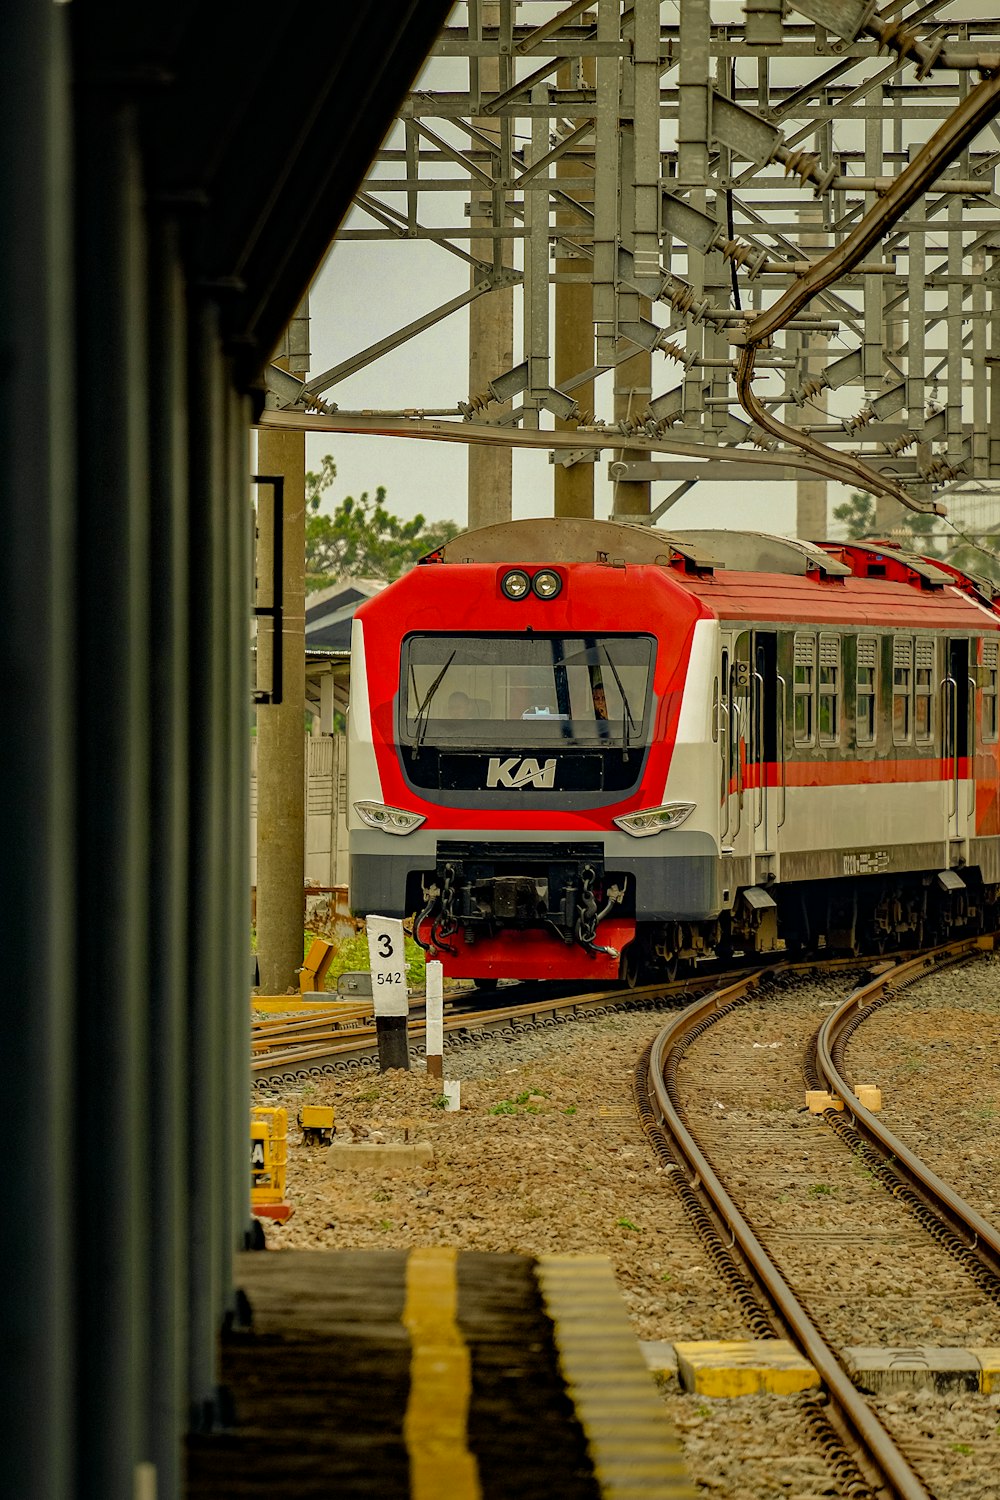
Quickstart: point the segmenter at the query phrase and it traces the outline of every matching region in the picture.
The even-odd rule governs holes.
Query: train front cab
[[[364,681],[367,692],[352,697],[349,731],[351,763],[351,890],[354,909],[413,917],[415,935],[456,976],[607,980],[620,976],[624,951],[653,931],[662,951],[667,921],[691,934],[719,913],[718,795],[711,755],[711,685],[717,651],[717,622],[661,568],[580,564],[573,569],[559,606],[516,608],[516,601],[485,602],[506,576],[504,569],[452,569],[448,576],[448,612],[427,603],[428,575],[397,585],[392,612],[382,595],[356,618],[352,680]],[[671,800],[664,789],[675,764],[684,764],[683,795]],[[391,683],[383,661],[400,663]]]

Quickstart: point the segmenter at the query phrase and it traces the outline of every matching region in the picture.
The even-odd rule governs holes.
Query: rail
[[[900,1140],[881,1120],[861,1103],[844,1075],[843,1055],[849,1035],[876,1005],[884,1004],[901,989],[938,970],[982,950],[993,948],[993,938],[962,939],[895,967],[856,990],[826,1018],[816,1037],[816,1067],[826,1088],[844,1102],[854,1128],[892,1160],[894,1172],[905,1180],[995,1277],[1000,1277],[1000,1232],[947,1185]]]
[[[680,1048],[739,1003],[774,970],[763,970],[746,977],[694,1003],[659,1033],[649,1053],[648,1088],[653,1110],[692,1185],[705,1195],[717,1220],[732,1243],[737,1244],[755,1280],[762,1289],[786,1332],[817,1370],[841,1422],[878,1472],[879,1480],[897,1500],[928,1500],[929,1492],[895,1442],[861,1394],[728,1193],[682,1117],[672,1081]]]

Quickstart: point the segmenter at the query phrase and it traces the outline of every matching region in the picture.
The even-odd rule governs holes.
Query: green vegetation
[[[617,1220],[617,1226],[642,1234],[641,1228],[628,1218],[622,1217]]]
[[[320,590],[346,576],[393,580],[414,565],[420,558],[456,535],[460,527],[449,521],[429,523],[419,514],[405,523],[385,509],[386,489],[379,485],[373,501],[365,491],[358,500],[348,495],[336,505],[331,516],[321,510],[323,498],[336,479],[336,466],[331,454],[323,457],[319,473],[306,473],[306,591]]]
[[[995,528],[980,535],[987,545],[983,546],[940,518],[927,513],[907,511],[894,521],[888,535],[876,527],[876,503],[868,492],[855,491],[848,500],[833,508],[833,518],[844,525],[848,541],[883,537],[928,558],[945,560],[958,569],[996,582],[1000,580],[1000,556],[997,551],[1000,535]]]
[[[337,945],[325,978],[326,991],[336,991],[339,974],[351,971],[368,970],[370,966],[367,939],[364,932]],[[406,935],[405,942],[407,983],[412,987],[423,987],[425,976],[425,953],[410,937]],[[304,937],[304,951],[308,951],[309,945],[313,938],[322,935],[306,930]]]
[[[816,1198],[833,1195],[835,1189],[830,1184],[824,1183],[817,1183],[811,1185],[808,1190],[811,1197]]]
[[[335,946],[335,951],[325,977],[325,991],[336,992],[338,975],[351,971],[365,971],[370,968],[370,962],[366,936],[363,932]],[[408,985],[413,988],[422,988],[425,982],[426,954],[408,934],[404,934],[407,980]],[[311,943],[316,937],[324,938],[324,934],[305,929],[303,943],[303,957],[307,954]],[[255,925],[251,924],[251,952],[257,954],[257,937]]]
[[[527,1089],[519,1093],[514,1100],[503,1100],[490,1108],[490,1113],[499,1115],[536,1114],[540,1112],[537,1101],[547,1099],[549,1095],[540,1089]],[[575,1107],[571,1107],[566,1113],[575,1112]]]

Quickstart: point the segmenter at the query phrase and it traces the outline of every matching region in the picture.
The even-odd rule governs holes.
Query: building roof
[[[305,615],[305,633],[307,652],[321,648],[349,653],[351,641],[351,625],[355,611],[360,604],[373,597],[387,586],[384,580],[362,579],[345,579],[323,590],[307,596]]]

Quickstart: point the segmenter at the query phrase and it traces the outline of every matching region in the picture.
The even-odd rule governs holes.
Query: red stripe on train
[[[763,782],[767,787],[802,787],[949,782],[954,779],[955,769],[953,759],[932,758],[923,759],[855,761],[799,761],[786,763],[783,773],[779,763],[747,763],[744,768],[744,788],[755,789]],[[959,779],[968,779],[973,775],[968,757],[960,757],[958,764]],[[731,779],[730,791],[735,792],[735,784]]]

